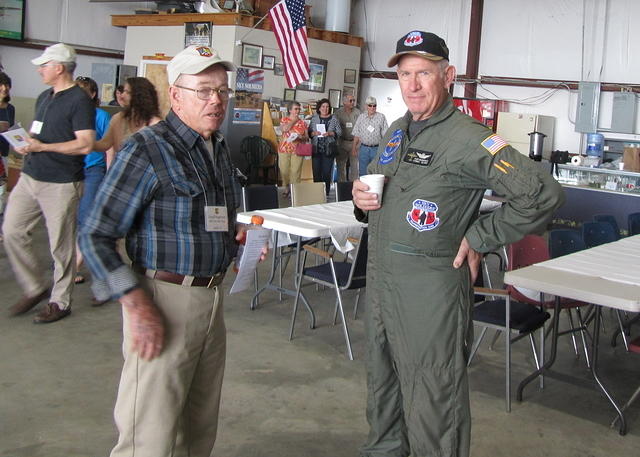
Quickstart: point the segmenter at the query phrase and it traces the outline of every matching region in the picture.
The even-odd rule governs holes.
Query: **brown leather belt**
[[[186,286],[189,287],[203,287],[210,288],[218,286],[224,278],[224,273],[218,273],[209,277],[196,277],[188,275],[184,275],[165,271],[148,269],[138,265],[133,265],[132,268],[134,272],[141,274],[149,278],[173,284]]]

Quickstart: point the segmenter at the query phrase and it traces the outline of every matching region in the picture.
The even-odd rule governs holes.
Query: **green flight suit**
[[[356,208],[356,217],[369,218],[369,259],[367,275],[368,307],[366,315],[368,400],[367,413],[370,429],[368,440],[361,450],[361,456],[383,457],[469,456],[470,412],[466,363],[473,336],[471,315],[473,291],[468,265],[455,270],[451,264],[465,235],[472,248],[483,253],[520,239],[527,233],[544,231],[554,211],[564,200],[560,185],[547,173],[484,126],[456,109],[449,98],[418,134],[409,140],[407,131],[411,117],[410,113],[394,122],[388,130],[367,172],[387,175],[380,209],[366,214]],[[492,213],[478,217],[479,208],[485,189],[492,189],[507,198],[507,203]]]

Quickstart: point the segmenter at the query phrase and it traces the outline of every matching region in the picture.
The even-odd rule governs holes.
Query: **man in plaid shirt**
[[[94,278],[93,289],[97,299],[118,298],[123,305],[124,363],[115,410],[119,439],[110,456],[160,457],[174,455],[210,455],[215,441],[221,389],[225,362],[226,339],[220,283],[237,249],[234,223],[240,193],[225,140],[218,130],[222,124],[230,94],[227,71],[235,71],[233,64],[222,60],[214,49],[203,46],[190,46],[174,57],[167,67],[171,110],[165,120],[134,134],[121,151],[104,181],[80,237],[80,245]],[[127,252],[133,263],[131,267],[124,264],[115,250],[116,240],[126,236]]]

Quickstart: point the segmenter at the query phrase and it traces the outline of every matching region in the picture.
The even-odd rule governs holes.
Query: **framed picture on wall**
[[[185,36],[184,46],[187,47],[191,45],[206,46],[211,46],[211,36],[212,26],[211,22],[184,22]]]
[[[341,91],[336,89],[329,89],[329,95],[328,97],[332,108],[339,108],[341,104]]]
[[[278,64],[277,62],[274,66],[274,75],[283,76],[284,74],[284,68],[283,64]]]
[[[262,68],[263,58],[263,48],[262,46],[245,43],[243,43],[242,48],[242,56],[241,65],[247,67]]]
[[[310,75],[309,80],[301,83],[296,87],[298,90],[302,90],[316,92],[324,92],[327,68],[327,60],[314,58],[309,58],[310,70]]]
[[[344,83],[347,84],[355,84],[356,80],[356,70],[354,69],[345,69],[344,72]]]
[[[283,99],[285,102],[288,101],[295,101],[296,97],[296,91],[295,89],[285,88],[284,90],[284,94]]]
[[[264,55],[263,58],[263,63],[262,67],[266,69],[272,69],[273,71],[275,64],[275,56]]]

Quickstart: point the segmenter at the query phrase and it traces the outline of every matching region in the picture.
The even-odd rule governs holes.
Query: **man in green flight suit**
[[[361,450],[362,457],[467,457],[470,449],[470,412],[466,363],[472,340],[472,320],[473,284],[477,275],[481,254],[518,240],[528,233],[544,231],[554,210],[564,202],[561,188],[551,176],[480,123],[456,110],[448,93],[455,76],[455,68],[449,64],[448,48],[441,38],[431,33],[413,31],[402,37],[388,65],[397,67],[399,84],[408,112],[390,126],[381,143],[376,157],[368,166],[368,173],[385,174],[386,180],[381,201],[359,180],[354,182],[353,194],[357,218],[369,222],[368,306],[366,321],[367,343],[367,417],[370,427],[368,440]],[[494,212],[479,217],[478,213],[483,194],[487,187],[506,197],[506,204]]]

